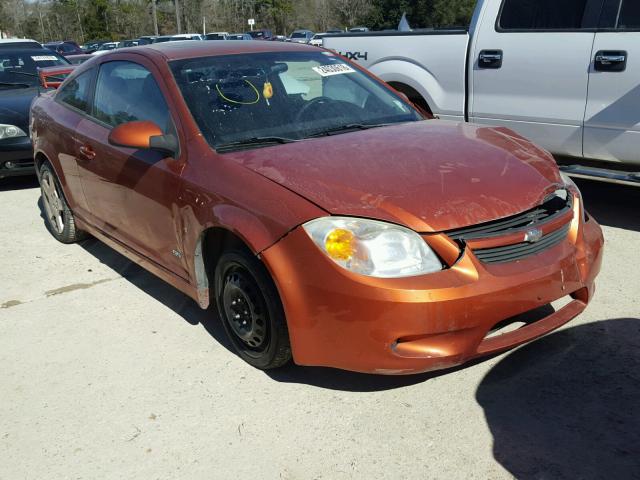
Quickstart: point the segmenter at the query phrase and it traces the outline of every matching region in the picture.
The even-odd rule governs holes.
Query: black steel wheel
[[[250,364],[257,368],[264,369],[278,368],[291,360],[291,348],[282,305],[276,288],[264,265],[253,255],[246,251],[235,250],[223,254],[216,267],[215,284],[217,307],[225,329],[239,355]]]

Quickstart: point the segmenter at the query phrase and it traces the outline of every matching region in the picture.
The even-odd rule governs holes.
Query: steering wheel
[[[328,97],[324,96],[320,96],[314,98],[309,101],[300,109],[296,115],[295,120],[295,124],[300,123],[303,119],[304,114],[308,112],[310,108],[320,105],[324,103],[329,103],[335,101]]]

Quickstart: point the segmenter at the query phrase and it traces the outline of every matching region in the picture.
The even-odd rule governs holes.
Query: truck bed
[[[405,32],[391,31],[334,34],[324,37],[323,46],[357,62],[385,81],[407,94],[411,98],[412,89],[426,100],[429,110],[442,118],[461,121],[465,119],[466,78],[465,68],[470,35],[466,29],[425,29]]]

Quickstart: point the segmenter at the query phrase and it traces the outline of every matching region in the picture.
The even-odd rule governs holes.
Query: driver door
[[[175,203],[178,196],[182,158],[168,158],[162,153],[151,150],[139,150],[111,145],[107,140],[111,129],[119,124],[139,120],[153,121],[166,133],[175,133],[175,127],[164,95],[151,70],[154,66],[130,61],[117,60],[101,63],[97,76],[91,116],[82,120],[78,126],[78,166],[92,222],[107,234],[144,256],[184,278],[189,278],[180,252],[176,219],[177,209]]]

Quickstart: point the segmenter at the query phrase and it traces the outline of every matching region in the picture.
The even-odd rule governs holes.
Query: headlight
[[[9,138],[26,136],[26,134],[23,130],[16,126],[12,125],[4,124],[0,124],[0,139],[4,139]]]
[[[415,232],[403,227],[378,221],[345,217],[324,217],[306,223],[303,228],[319,248],[337,264],[350,271],[364,275],[385,278],[407,277],[430,273],[442,270],[443,264],[422,238]]]

